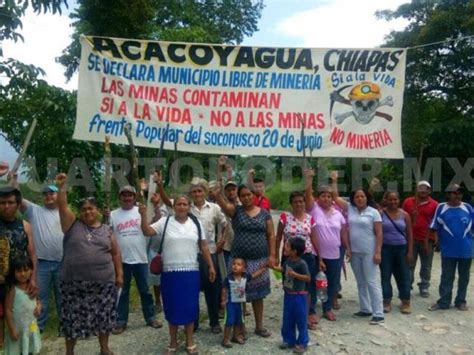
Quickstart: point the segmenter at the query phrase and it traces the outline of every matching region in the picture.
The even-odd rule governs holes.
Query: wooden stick
[[[30,126],[24,141],[18,157],[9,173],[10,176],[14,175],[18,170],[25,155],[31,139],[37,124],[37,118],[34,118]]]
[[[131,131],[132,127],[131,123],[127,123],[124,128],[124,132],[127,138],[129,145],[131,161],[132,161],[132,177],[133,183],[137,192],[137,202],[142,203],[144,202],[143,196],[141,191],[138,170],[138,158],[133,139]]]
[[[110,171],[111,167],[111,155],[110,140],[110,136],[105,136],[104,153],[104,167],[105,171],[104,190],[104,208],[110,209],[111,187],[111,175]],[[103,223],[109,224],[109,216],[104,218]]]

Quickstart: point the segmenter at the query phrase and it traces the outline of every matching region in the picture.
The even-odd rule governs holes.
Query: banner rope
[[[470,35],[468,36],[464,36],[457,38],[449,38],[442,41],[433,42],[425,44],[410,47],[406,47],[407,50],[414,49],[416,49],[431,46],[445,43],[452,42],[457,42],[466,39],[474,38],[474,35]]]

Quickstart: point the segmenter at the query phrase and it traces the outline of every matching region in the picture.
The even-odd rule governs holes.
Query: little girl
[[[12,263],[9,277],[10,285],[5,301],[5,315],[7,327],[5,354],[27,354],[31,353],[35,354],[40,352],[42,344],[36,317],[41,313],[41,306],[39,301],[30,298],[26,292],[28,287],[33,270],[33,265],[30,257],[19,257]]]
[[[259,276],[265,272],[267,268],[262,268],[251,274],[246,272],[246,263],[245,259],[238,257],[233,257],[231,264],[231,271],[223,283],[221,294],[221,305],[225,310],[225,321],[224,336],[222,346],[228,348],[232,348],[231,339],[231,332],[234,331],[234,333],[232,341],[241,344],[245,344],[244,325],[243,321],[244,317],[244,313],[243,308],[246,301],[246,285],[253,279]]]

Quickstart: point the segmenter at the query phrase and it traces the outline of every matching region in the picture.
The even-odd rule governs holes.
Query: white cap
[[[417,184],[418,188],[420,186],[425,186],[431,189],[431,186],[429,182],[425,180],[422,180],[418,182]]]

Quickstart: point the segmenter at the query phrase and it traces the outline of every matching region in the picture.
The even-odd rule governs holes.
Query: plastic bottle
[[[328,298],[328,294],[327,289],[328,283],[327,278],[324,272],[320,270],[316,276],[316,281],[317,299],[322,302],[326,302]]]

